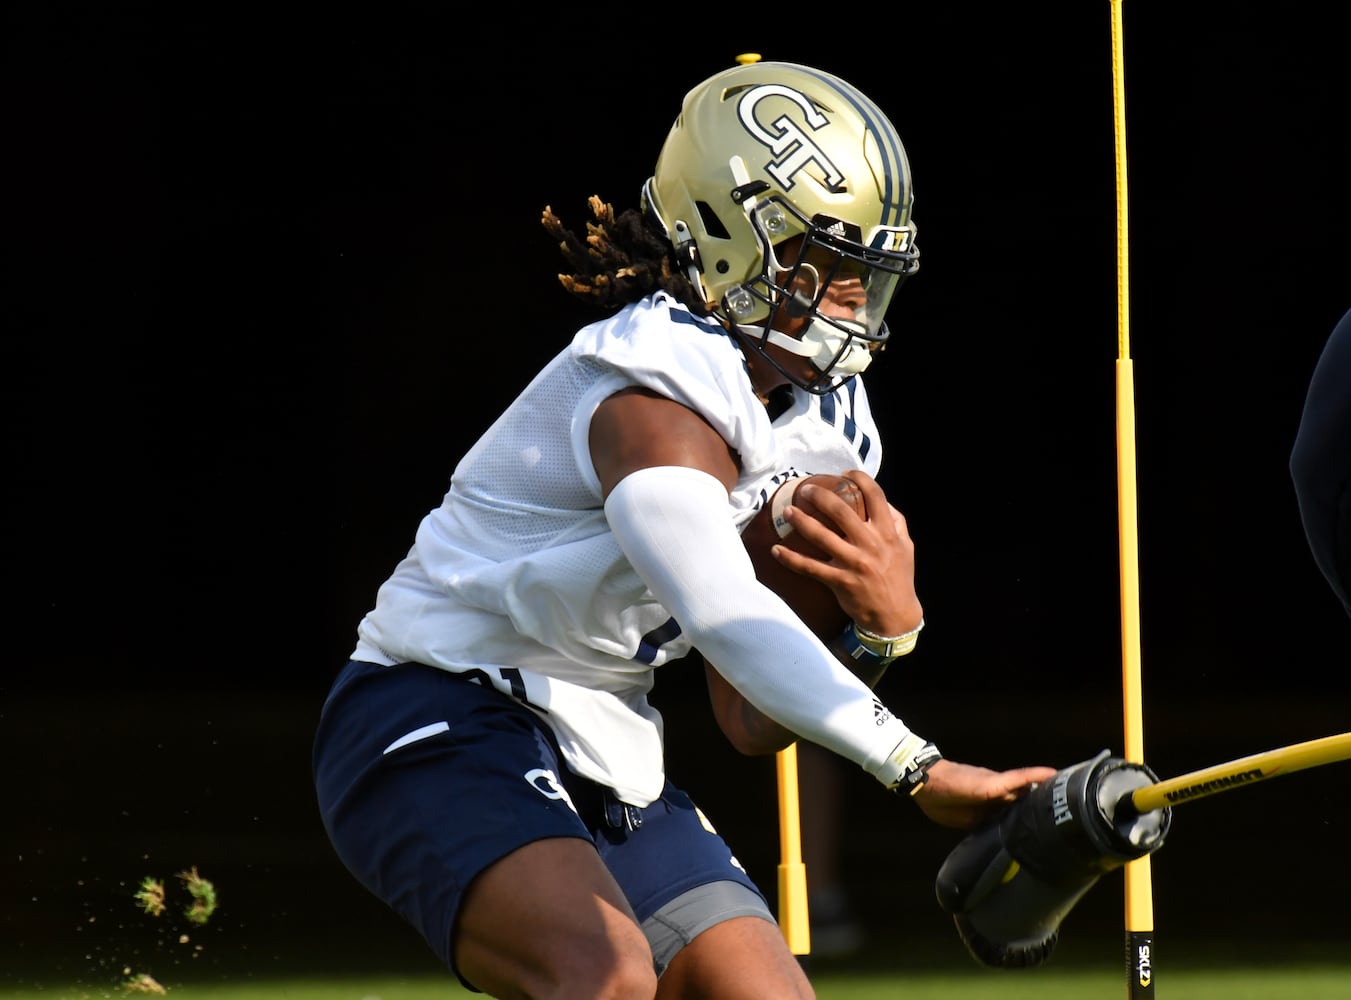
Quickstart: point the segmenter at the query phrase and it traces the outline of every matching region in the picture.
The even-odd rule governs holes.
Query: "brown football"
[[[751,559],[758,579],[782,598],[818,636],[828,640],[842,630],[848,620],[830,589],[812,578],[792,571],[777,561],[770,551],[773,545],[781,543],[804,554],[819,555],[820,550],[804,538],[779,516],[789,496],[793,497],[793,505],[803,512],[831,524],[828,518],[820,518],[814,504],[796,492],[805,483],[827,487],[851,503],[860,517],[867,517],[866,501],[857,484],[842,475],[817,474],[785,481],[742,531],[743,543]]]

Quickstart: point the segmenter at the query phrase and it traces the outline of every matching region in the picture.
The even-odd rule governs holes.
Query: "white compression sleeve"
[[[691,641],[755,707],[795,733],[852,761],[889,786],[907,765],[915,745],[924,743],[878,701],[871,689],[845,668],[777,595],[759,583],[729,513],[726,490],[712,475],[687,467],[664,466],[644,469],[628,475],[613,489],[605,504],[606,517],[624,554]]]

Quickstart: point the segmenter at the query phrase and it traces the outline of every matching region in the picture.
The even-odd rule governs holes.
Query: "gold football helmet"
[[[910,215],[913,195],[908,159],[896,129],[870,98],[838,77],[800,64],[751,61],[717,74],[689,91],[643,191],[643,207],[662,224],[679,260],[711,312],[762,350],[770,342],[810,361],[819,376],[805,380],[766,357],[791,381],[813,392],[827,393],[865,368],[890,335],[883,317],[895,291],[920,262]],[[832,281],[862,284],[864,302],[851,319],[831,318],[817,311]],[[773,329],[779,309],[796,320],[809,320],[798,339]],[[794,237],[803,237],[790,262],[781,261],[774,249]]]

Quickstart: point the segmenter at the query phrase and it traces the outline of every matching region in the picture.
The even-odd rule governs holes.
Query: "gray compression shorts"
[[[737,882],[713,882],[691,889],[668,903],[641,924],[650,945],[657,972],[660,976],[677,952],[702,932],[717,924],[737,917],[750,916],[775,921],[763,897]]]

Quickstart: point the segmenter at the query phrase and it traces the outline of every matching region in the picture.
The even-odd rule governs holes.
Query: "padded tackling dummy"
[[[1057,944],[1061,921],[1102,875],[1161,847],[1171,823],[1171,808],[1137,813],[1127,798],[1135,789],[1157,783],[1157,777],[1146,766],[1111,757],[1106,749],[1093,758],[1064,769],[968,835],[946,858],[936,878],[936,895],[943,910],[952,915],[960,937],[974,958],[985,965],[1004,968],[1036,967],[1049,958]]]

